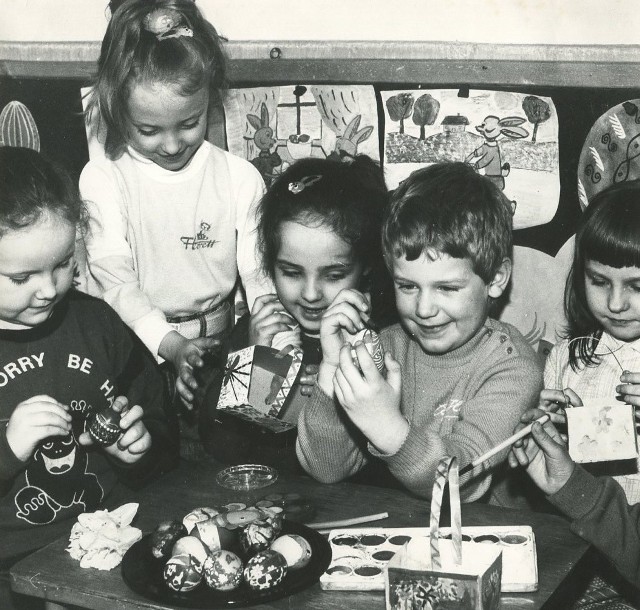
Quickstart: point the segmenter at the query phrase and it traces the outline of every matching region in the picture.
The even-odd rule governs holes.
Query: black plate
[[[313,585],[327,569],[331,560],[331,548],[327,540],[317,532],[305,526],[285,519],[281,534],[298,534],[305,538],[312,547],[312,555],[310,563],[302,569],[289,571],[281,583],[274,588],[263,591],[255,591],[243,582],[238,589],[227,592],[214,591],[203,582],[190,592],[177,592],[167,586],[163,578],[163,568],[166,560],[154,558],[151,551],[150,534],[145,536],[131,547],[125,554],[122,561],[122,573],[125,583],[134,591],[151,600],[171,605],[192,608],[215,608],[247,606],[284,597]]]

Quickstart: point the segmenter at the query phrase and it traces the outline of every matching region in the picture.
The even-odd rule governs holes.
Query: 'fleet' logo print
[[[194,237],[184,236],[180,238],[181,242],[185,245],[185,250],[193,250],[205,248],[212,248],[214,244],[218,243],[218,240],[209,239],[207,233],[212,226],[203,221],[200,224],[200,230]]]

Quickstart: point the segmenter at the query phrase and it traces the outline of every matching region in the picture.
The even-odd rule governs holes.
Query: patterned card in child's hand
[[[280,351],[264,346],[251,346],[229,354],[227,360],[220,396],[218,402],[218,408],[229,411],[246,420],[249,413],[251,421],[272,429],[275,423],[270,423],[268,419],[275,419],[282,424],[277,418],[292,387],[302,363],[302,350],[288,347]]]

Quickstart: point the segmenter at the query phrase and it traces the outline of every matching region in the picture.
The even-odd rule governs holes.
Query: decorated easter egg
[[[231,529],[244,527],[255,521],[259,520],[263,518],[263,514],[257,507],[244,508],[246,509],[234,510],[226,513],[222,513],[213,517],[214,522],[217,525]]]
[[[182,522],[175,520],[168,520],[158,524],[151,536],[151,548],[153,556],[159,559],[169,557],[172,548],[177,539],[181,538],[187,534],[186,530]]]
[[[225,550],[220,550],[212,553],[205,561],[203,568],[203,574],[206,584],[213,589],[221,591],[228,591],[236,588],[241,584],[243,575],[243,565],[241,560],[235,553]]]
[[[214,519],[213,518],[196,523],[191,532],[192,535],[200,539],[207,547],[210,552],[217,551],[221,549],[230,549],[236,543],[238,530],[231,530],[225,527],[217,525]]]
[[[271,543],[270,548],[282,554],[285,558],[289,569],[294,570],[304,567],[310,562],[312,554],[312,550],[311,546],[307,540],[301,536],[294,534],[287,534],[277,538]]]
[[[204,521],[220,513],[218,509],[211,507],[200,507],[194,509],[183,518],[183,523],[188,533],[191,533],[191,531],[197,523]]]
[[[265,590],[277,586],[284,578],[287,572],[287,562],[283,555],[276,551],[269,549],[258,552],[258,553],[249,559],[244,569],[244,578],[249,587],[255,590]]]
[[[170,554],[173,556],[188,554],[194,559],[194,565],[202,572],[202,566],[209,554],[208,548],[206,546],[199,538],[189,535],[178,539],[174,544]]]
[[[201,582],[202,578],[201,566],[197,566],[192,556],[187,554],[182,554],[173,556],[167,560],[163,570],[163,576],[166,583],[171,589],[181,592],[191,591]]]
[[[120,436],[121,430],[119,425],[121,414],[109,408],[99,411],[93,411],[89,414],[88,421],[88,431],[93,440],[97,443],[103,446],[108,446],[114,443]]]
[[[270,544],[277,536],[280,530],[274,526],[274,524],[266,520],[260,520],[252,523],[241,530],[239,537],[241,546],[245,553],[250,554],[269,548]]]
[[[371,356],[378,370],[382,373],[385,369],[384,362],[384,351],[378,335],[376,332],[370,329],[365,329],[350,337],[349,340],[352,344],[352,345],[358,341],[362,341],[365,347]],[[351,353],[354,364],[359,368],[359,363],[356,350],[353,346],[351,349]]]

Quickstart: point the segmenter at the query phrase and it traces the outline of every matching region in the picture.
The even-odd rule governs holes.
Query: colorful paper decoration
[[[261,424],[275,432],[284,431],[296,427],[277,418],[294,383],[302,363],[302,351],[297,348],[286,348],[280,351],[264,346],[252,346],[228,354],[220,396],[218,402],[218,408],[228,410],[243,419]]]
[[[578,194],[582,209],[586,208],[593,196],[607,187],[622,182],[640,178],[640,99],[633,99],[613,107],[601,116],[593,125],[582,148],[578,166]]]

